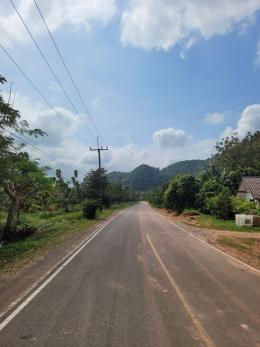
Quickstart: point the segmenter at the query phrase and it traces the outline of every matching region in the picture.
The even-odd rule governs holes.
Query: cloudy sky
[[[0,0],[0,42],[39,89],[45,100],[41,98],[0,48],[0,73],[7,78],[9,84],[2,88],[2,93],[7,99],[10,82],[12,83],[14,107],[20,110],[22,117],[28,120],[32,127],[39,127],[49,134],[45,138],[37,141],[37,147],[59,158],[61,162],[37,153],[42,162],[55,168],[60,167],[69,175],[75,167],[84,173],[97,165],[96,152],[90,152],[88,146],[94,146],[98,128],[102,145],[109,145],[110,150],[103,153],[103,164],[109,170],[128,171],[142,163],[163,167],[178,160],[207,158],[213,153],[215,141],[236,131],[240,137],[260,129],[260,0],[62,0],[36,0],[70,70],[89,112],[87,113],[65,71],[42,22],[33,0],[12,0],[32,33],[69,98],[67,98],[40,55],[9,0]]]

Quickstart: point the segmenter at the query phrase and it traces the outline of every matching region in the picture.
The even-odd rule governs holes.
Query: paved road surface
[[[137,347],[154,346],[224,346],[231,347],[260,346],[260,275],[238,262],[218,252],[172,224],[162,217],[145,203],[141,203],[121,213],[106,227],[27,305],[23,309],[0,333],[0,346],[92,346],[103,347],[116,346],[120,347],[129,346]]]

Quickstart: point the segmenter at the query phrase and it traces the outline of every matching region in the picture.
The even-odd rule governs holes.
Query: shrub
[[[36,232],[37,228],[26,224],[20,223],[22,224],[19,224],[11,230],[6,231],[4,227],[2,231],[3,233],[3,241],[8,242],[16,242],[24,239],[32,235]]]
[[[210,212],[210,207],[209,209],[208,203],[210,199],[221,193],[221,192],[224,188],[224,186],[214,178],[207,181],[203,183],[202,187],[200,188],[199,192],[196,196],[197,203],[197,207],[203,212],[208,213]]]
[[[229,189],[225,188],[225,189],[215,197],[211,198],[207,201],[207,205],[210,211],[210,213],[218,218],[225,220],[229,219],[232,216],[233,212],[233,208],[232,201]]]
[[[87,199],[83,204],[83,216],[88,219],[95,219],[96,213],[99,207],[99,204],[97,200],[91,199]]]
[[[199,185],[198,181],[194,176],[185,174],[172,178],[167,186],[163,196],[164,207],[168,209],[174,209],[177,213],[181,213],[185,208],[194,208],[196,205],[196,195],[199,189]]]
[[[234,213],[243,214],[253,214],[253,215],[258,213],[256,206],[256,203],[253,201],[249,201],[247,200],[234,197],[232,199],[233,209]]]

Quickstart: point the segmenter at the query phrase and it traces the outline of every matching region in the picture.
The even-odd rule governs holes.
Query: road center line
[[[215,347],[215,345],[207,333],[204,327],[197,317],[188,303],[174,279],[169,272],[158,253],[155,248],[148,234],[146,234],[146,237],[151,248],[158,261],[167,277],[172,286],[179,298],[189,316],[196,327],[202,339],[207,347]]]
[[[119,212],[106,223],[86,240],[64,263],[60,264],[60,265],[56,271],[49,277],[36,289],[12,312],[0,323],[0,331],[2,331],[20,312],[39,294],[57,275],[76,257],[94,238],[98,236],[101,231],[115,219],[124,212],[124,210],[120,212]]]

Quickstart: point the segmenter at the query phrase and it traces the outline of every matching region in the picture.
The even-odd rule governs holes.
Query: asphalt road
[[[50,281],[0,332],[0,346],[92,346],[103,347],[116,346],[120,347],[127,346],[141,347],[150,346],[224,346],[231,347],[260,346],[260,274],[214,249],[168,221],[162,217],[145,203],[141,203],[124,211],[109,224]]]

